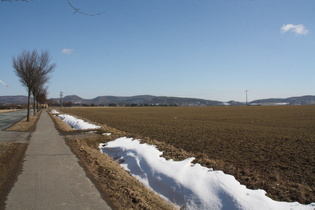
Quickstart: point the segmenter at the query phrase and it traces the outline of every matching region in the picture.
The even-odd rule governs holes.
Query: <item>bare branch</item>
[[[95,14],[91,14],[83,12],[78,8],[75,7],[70,1],[71,0],[67,0],[67,2],[72,9],[74,10],[74,14],[78,13],[89,16],[95,16],[102,15],[104,12],[99,13]]]
[[[70,0],[67,0],[67,2],[72,9],[74,10],[74,14],[78,13],[88,16],[96,16],[104,14],[105,12],[98,13],[96,14],[92,14],[84,12],[83,12],[78,8],[77,8],[72,4]],[[29,2],[29,0],[0,0],[3,2],[20,2],[18,1],[25,2]]]

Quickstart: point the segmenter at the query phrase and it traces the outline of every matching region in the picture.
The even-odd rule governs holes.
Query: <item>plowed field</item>
[[[124,131],[141,138],[148,137],[186,151],[197,157],[197,161],[204,165],[218,169],[235,176],[241,183],[246,184],[249,188],[266,190],[269,196],[276,200],[287,201],[298,201],[302,203],[315,202],[315,106],[267,106],[265,107],[155,107],[133,108],[68,108],[61,111]]]

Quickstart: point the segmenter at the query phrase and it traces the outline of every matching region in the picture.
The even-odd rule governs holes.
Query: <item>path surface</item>
[[[111,209],[102,198],[91,181],[86,176],[85,172],[79,165],[75,156],[70,150],[62,136],[60,136],[48,114],[43,112],[38,122],[36,130],[32,135],[28,148],[25,155],[25,160],[23,168],[23,172],[19,175],[18,179],[11,191],[8,197],[6,209],[32,209],[36,210],[43,209]]]

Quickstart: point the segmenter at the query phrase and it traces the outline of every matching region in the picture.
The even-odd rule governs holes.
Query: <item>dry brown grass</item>
[[[70,126],[61,120],[60,118],[53,114],[50,114],[50,115],[52,119],[55,124],[55,125],[59,131],[59,132],[64,133],[70,133],[75,131],[70,127],[72,126]]]
[[[5,110],[0,110],[0,113],[11,112],[15,111],[17,110],[11,109],[3,109]]]
[[[192,155],[196,157],[198,162],[209,167],[213,167],[235,176],[241,183],[245,184],[250,188],[266,190],[269,196],[276,200],[289,201],[298,201],[302,203],[314,202],[315,194],[315,178],[314,174],[315,166],[315,106],[276,106],[272,107],[174,107],[168,108],[164,107],[128,108],[78,108],[64,109],[65,112],[79,116],[83,118],[121,130],[132,136],[155,142],[164,153],[173,159]]]
[[[27,146],[27,144],[26,144],[10,142],[8,143],[0,143],[0,210],[4,209],[5,203],[6,198],[14,184],[16,180],[18,175],[22,169],[23,159]]]
[[[29,121],[25,121],[28,119],[26,118],[25,118],[16,123],[10,127],[5,130],[12,131],[30,132],[31,132],[35,130],[37,122],[40,116],[41,112],[41,111],[35,115],[31,115]]]

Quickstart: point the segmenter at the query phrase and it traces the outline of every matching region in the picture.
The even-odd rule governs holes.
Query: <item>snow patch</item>
[[[199,164],[192,164],[193,158],[189,158],[182,161],[167,160],[161,156],[163,152],[160,151],[154,146],[146,144],[140,144],[140,140],[125,137],[121,137],[113,141],[99,145],[101,152],[105,153],[117,160],[124,169],[128,171],[145,185],[149,187],[153,190],[179,207],[184,207],[188,209],[279,209],[315,209],[315,203],[307,205],[303,205],[297,202],[292,203],[275,201],[265,195],[267,193],[263,190],[255,190],[247,189],[246,186],[242,185],[231,175],[226,174],[221,171],[214,171]]]
[[[57,116],[69,125],[74,129],[76,130],[93,129],[98,129],[102,126],[98,126],[84,121],[85,120],[79,119],[78,119],[70,115],[64,114],[59,115]]]
[[[51,109],[51,113],[54,114],[59,114],[59,112],[53,109],[52,111]]]

